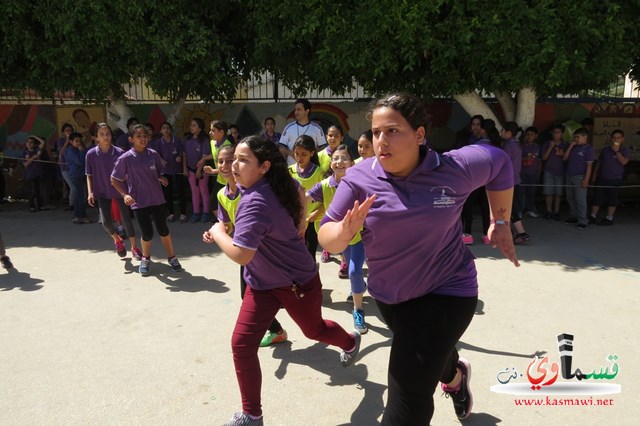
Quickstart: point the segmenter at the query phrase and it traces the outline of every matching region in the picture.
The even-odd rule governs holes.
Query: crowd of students
[[[203,242],[217,245],[224,254],[239,265],[242,303],[232,336],[233,359],[242,398],[242,408],[227,425],[263,425],[258,348],[287,340],[287,334],[275,316],[282,307],[307,337],[340,348],[339,361],[345,368],[357,361],[362,335],[368,332],[362,298],[368,290],[394,336],[389,363],[388,401],[381,422],[386,425],[427,424],[433,415],[433,395],[439,382],[445,395],[452,399],[457,418],[468,418],[473,404],[470,362],[458,355],[455,346],[474,316],[478,292],[477,275],[473,258],[466,245],[473,242],[470,223],[476,203],[482,207],[482,241],[499,249],[515,266],[519,265],[513,246],[530,240],[522,222],[523,216],[537,217],[535,185],[539,182],[543,169],[548,219],[556,218],[565,182],[575,185],[566,190],[573,216],[565,221],[584,229],[599,211],[594,205],[590,219],[586,215],[586,188],[597,175],[591,172],[593,159],[586,128],[576,130],[572,144],[564,144],[553,129],[553,139],[538,148],[536,128],[527,128],[523,142],[516,139],[521,130],[515,122],[506,122],[500,134],[493,121],[474,115],[468,136],[458,149],[441,154],[429,149],[426,141],[427,115],[421,100],[408,94],[394,94],[374,101],[368,114],[373,128],[361,134],[356,144],[360,158],[354,160],[339,126],[330,126],[326,131],[308,119],[312,107],[306,99],[295,100],[294,120],[278,135],[273,117],[264,119],[265,134],[240,138],[225,121],[211,121],[207,134],[204,121],[194,117],[184,138],[175,137],[170,123],[162,123],[159,138],[152,140],[153,129],[130,118],[127,133],[113,141],[111,130],[104,122],[95,127],[96,146],[87,151],[74,131],[64,126],[59,151],[76,223],[87,223],[86,204],[99,206],[100,222],[120,257],[126,256],[125,237],[130,241],[132,256],[140,261],[139,274],[150,275],[150,249],[155,227],[173,271],[181,271],[167,222],[215,223],[202,235]],[[334,255],[341,258],[338,276],[349,279],[354,331],[348,332],[335,322],[322,318],[322,286],[316,255],[319,244],[323,248],[320,261],[327,262]],[[607,187],[597,199],[610,205],[605,220],[613,223],[614,186],[621,183],[620,167],[628,157],[621,131],[615,131],[610,146],[600,154],[597,182]],[[46,156],[34,139],[28,142],[24,160],[32,183],[32,194],[39,194],[37,160]],[[185,197],[186,181],[191,191],[192,215],[188,220]],[[133,211],[142,235],[139,248],[129,209]],[[30,206],[37,210],[43,202],[33,195]],[[365,260],[370,273],[366,283],[362,272]]]

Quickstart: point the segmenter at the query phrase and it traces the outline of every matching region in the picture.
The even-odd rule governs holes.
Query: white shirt
[[[315,142],[317,147],[322,147],[327,145],[325,136],[321,126],[314,122],[310,122],[305,125],[301,125],[296,121],[294,121],[285,126],[280,139],[279,143],[287,147],[291,151],[293,151],[294,143],[299,136],[306,135],[310,136]],[[287,160],[289,165],[293,164],[296,162],[290,155]]]

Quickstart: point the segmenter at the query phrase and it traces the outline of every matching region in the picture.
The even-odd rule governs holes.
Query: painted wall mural
[[[89,130],[94,123],[104,121],[109,111],[102,106],[0,105],[0,150],[4,153],[3,168],[14,167],[21,168],[15,158],[21,157],[27,135],[34,134],[44,138],[51,147],[57,138],[62,123],[69,122],[85,136],[86,142],[90,143]],[[640,104],[550,103],[540,103],[536,106],[535,125],[539,130],[541,143],[546,140],[549,127],[556,121],[578,123],[585,117],[591,117],[595,120],[594,145],[598,151],[607,144],[611,131],[621,127],[626,133],[625,143],[629,146],[633,162],[640,162]],[[188,129],[192,117],[202,118],[207,124],[213,120],[223,120],[237,125],[243,136],[262,132],[264,118],[273,117],[276,122],[276,130],[281,131],[286,124],[293,119],[293,101],[277,103],[186,104],[180,111],[174,124],[174,132],[181,137]],[[453,146],[461,133],[465,131],[470,117],[457,103],[446,101],[428,103],[429,122],[428,139],[435,149],[443,151]],[[330,124],[337,124],[345,130],[345,143],[354,145],[360,133],[369,128],[370,123],[366,120],[367,104],[352,102],[322,103],[312,103],[311,119],[326,129]],[[132,113],[143,123],[151,123],[157,131],[162,123],[171,114],[173,107],[165,104],[157,105],[128,105]],[[497,103],[490,105],[498,117],[503,118],[500,108]],[[631,181],[640,181],[636,172],[632,172]]]

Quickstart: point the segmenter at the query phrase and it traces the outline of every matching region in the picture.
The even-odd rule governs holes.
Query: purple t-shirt
[[[183,165],[175,160],[182,155],[183,149],[181,140],[173,136],[170,140],[166,140],[162,137],[155,140],[152,149],[156,150],[161,157],[166,162],[165,169],[165,175],[172,175],[181,174],[183,170]]]
[[[266,179],[262,179],[249,188],[241,190],[241,198],[237,211],[233,242],[236,246],[257,251],[252,260],[245,266],[244,275],[245,280],[252,289],[265,290],[289,286],[293,283],[303,284],[311,280],[317,273],[316,263],[307,250],[303,239],[299,237],[293,220],[287,210],[283,207]]]
[[[262,137],[273,142],[277,144],[279,143],[281,137],[281,133],[275,132],[274,132],[272,136],[269,136],[265,131],[262,135]]]
[[[200,141],[196,138],[191,137],[183,141],[183,151],[187,157],[186,161],[188,169],[193,172],[197,169],[197,164],[200,159],[204,156],[211,154],[211,149],[209,139]]]
[[[540,157],[540,146],[535,142],[533,143],[526,143],[521,145],[522,153],[522,164],[521,175],[526,176],[537,176],[538,172]]]
[[[44,175],[45,170],[44,163],[36,160],[43,160],[47,158],[41,157],[33,161],[25,168],[24,179],[31,180]],[[27,159],[27,156],[31,158],[38,153],[38,149],[36,148],[32,150],[25,149],[23,153],[23,158]]]
[[[595,158],[593,147],[587,143],[583,145],[574,145],[567,160],[566,173],[567,176],[572,176],[583,175],[586,173],[587,163],[593,162]]]
[[[509,156],[511,160],[514,176],[514,185],[520,184],[521,180],[520,174],[522,165],[522,150],[519,143],[517,139],[513,138],[512,139],[506,140],[503,145],[503,148]]]
[[[369,270],[368,289],[375,298],[390,304],[400,303],[429,293],[467,297],[477,295],[477,275],[473,256],[461,240],[462,228],[460,217],[464,202],[473,190],[486,185],[488,190],[505,190],[513,187],[513,173],[509,157],[502,149],[486,145],[472,145],[440,155],[431,150],[408,177],[395,177],[385,172],[375,156],[353,166],[341,181],[323,222],[341,220],[349,209],[353,208],[354,201],[364,202],[366,197],[376,194],[376,198],[365,220],[362,233]]]
[[[563,158],[564,152],[569,145],[565,142],[561,142],[559,145],[552,149],[550,154],[544,164],[544,170],[555,176],[565,176],[565,166]],[[543,155],[548,150],[550,145],[551,145],[552,141],[548,141],[543,145],[542,152]]]
[[[311,189],[307,191],[307,193],[313,201],[318,202],[324,202],[324,195],[322,185],[322,181],[314,185]],[[329,179],[329,186],[332,188],[337,188],[339,182],[337,182],[334,175],[330,175],[328,179]]]
[[[608,145],[601,150],[599,157],[599,168],[600,178],[610,180],[623,179],[624,171],[624,167],[618,160],[616,152]],[[629,151],[626,146],[622,145],[618,151],[626,158],[629,158]]]
[[[139,154],[135,149],[130,149],[119,157],[116,162],[111,176],[120,181],[127,181],[128,192],[136,202],[130,208],[137,209],[152,206],[161,205],[165,203],[164,196],[159,179],[163,172],[163,167],[159,154],[155,151],[151,149],[146,149]]]
[[[110,178],[116,162],[119,157],[125,152],[121,149],[112,145],[107,152],[102,152],[98,145],[88,151],[85,159],[86,163],[86,175],[92,176],[93,192],[95,198],[122,198],[111,184]]]

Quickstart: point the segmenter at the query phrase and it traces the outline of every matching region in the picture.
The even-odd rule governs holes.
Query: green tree
[[[311,88],[345,91],[356,81],[372,94],[404,90],[426,97],[447,96],[455,98],[469,114],[494,115],[478,93],[495,93],[507,120],[515,119],[522,127],[533,123],[535,102],[538,96],[577,93],[584,90],[602,88],[629,70],[639,41],[637,23],[640,13],[637,0],[623,1],[576,2],[572,0],[509,0],[493,3],[477,0],[403,1],[393,2],[374,0],[366,2],[311,0],[302,3],[291,0],[282,0],[276,3],[248,0],[248,21],[253,23],[250,44],[256,62],[251,68],[272,71],[286,83],[299,91]]]

